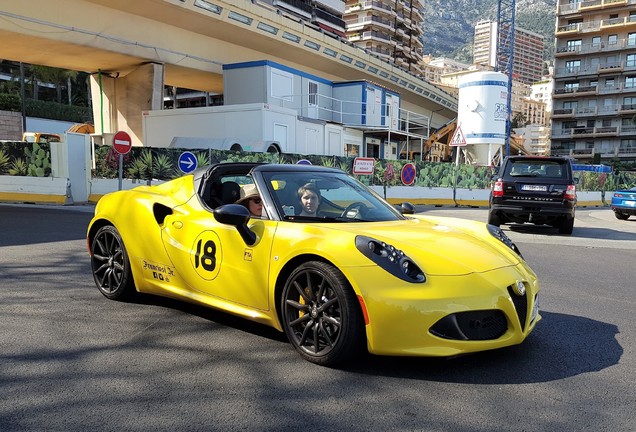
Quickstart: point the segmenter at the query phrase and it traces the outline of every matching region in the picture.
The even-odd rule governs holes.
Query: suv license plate
[[[521,188],[522,190],[531,191],[540,191],[544,192],[547,191],[547,186],[543,185],[531,185],[523,184]]]

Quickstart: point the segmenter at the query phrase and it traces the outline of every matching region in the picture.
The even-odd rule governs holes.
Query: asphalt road
[[[109,302],[94,288],[84,236],[92,208],[64,208],[0,205],[0,431],[129,431],[163,430],[273,431],[294,429],[312,431],[634,431],[636,398],[636,325],[634,320],[636,284],[636,218],[618,222],[608,209],[579,209],[573,236],[562,236],[545,227],[504,228],[542,280],[542,321],[524,344],[511,348],[451,359],[399,358],[367,356],[347,369],[329,369],[304,362],[278,332],[221,313],[173,301],[145,297],[134,303]],[[486,221],[485,209],[422,207],[422,211]]]

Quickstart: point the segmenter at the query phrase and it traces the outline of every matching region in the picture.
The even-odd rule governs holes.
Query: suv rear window
[[[567,170],[565,164],[556,161],[544,160],[515,160],[506,165],[506,170],[503,177],[528,177],[551,178],[567,178]]]

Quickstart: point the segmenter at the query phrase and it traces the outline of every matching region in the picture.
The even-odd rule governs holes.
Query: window
[[[612,123],[611,119],[603,119],[602,122],[602,127],[611,127]]]
[[[566,73],[578,73],[580,70],[580,64],[581,64],[580,60],[574,60],[570,61],[566,61],[565,67]]]
[[[576,40],[571,40],[567,41],[567,51],[570,52],[580,51],[582,41],[583,40],[580,39]]]
[[[566,91],[567,92],[574,92],[579,86],[579,82],[577,81],[573,81],[571,82],[567,82],[564,84],[564,88]]]
[[[615,87],[615,79],[613,78],[607,78],[605,81],[606,88],[607,87],[611,87],[611,88]]]
[[[599,36],[594,36],[596,37],[592,37],[592,39],[591,43],[592,47],[599,47],[597,46],[601,45],[601,37]]]
[[[628,33],[627,40],[627,44],[628,46],[632,46],[636,45],[636,33]]]
[[[308,102],[309,106],[314,106],[318,105],[318,82],[308,81]]]
[[[578,101],[568,101],[563,103],[563,108],[566,109],[576,109],[578,105]]]
[[[633,76],[626,76],[625,79],[625,88],[632,88],[636,87],[636,75],[631,75]]]
[[[608,36],[608,45],[612,46],[617,44],[618,38],[616,34],[614,34]]]
[[[626,57],[626,67],[632,67],[636,66],[636,54],[628,54]]]

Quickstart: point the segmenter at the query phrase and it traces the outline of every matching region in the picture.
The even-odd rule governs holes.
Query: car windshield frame
[[[347,223],[354,222],[382,222],[402,220],[406,219],[400,212],[387,202],[374,191],[346,173],[332,170],[293,171],[289,170],[273,171],[259,171],[259,176],[267,191],[279,220],[295,222]],[[316,216],[300,216],[301,205],[298,191],[300,187],[307,184],[311,184],[319,190],[321,197],[320,205]],[[359,202],[365,206],[353,205]]]

